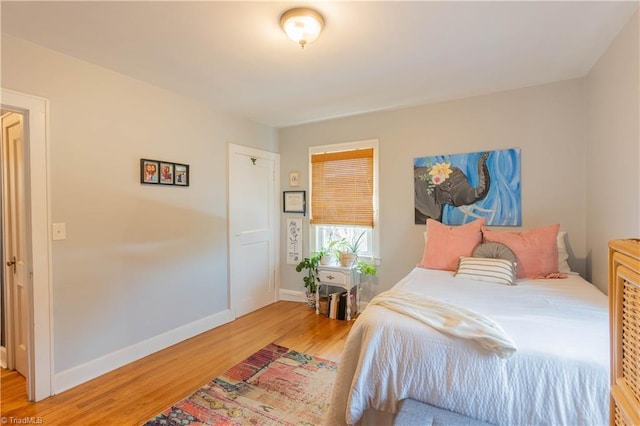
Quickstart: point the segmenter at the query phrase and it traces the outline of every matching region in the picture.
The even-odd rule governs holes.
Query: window
[[[377,209],[378,204],[377,187],[378,140],[370,140],[360,142],[310,147],[310,231],[311,251],[316,251],[328,245],[329,241],[344,238],[350,241],[359,240],[358,253],[362,256],[374,258],[378,254]]]

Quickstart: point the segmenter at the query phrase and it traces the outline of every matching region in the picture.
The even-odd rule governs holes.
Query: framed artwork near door
[[[304,215],[306,212],[306,191],[283,191],[283,211],[286,213],[301,213]]]
[[[190,182],[189,171],[189,165],[187,164],[148,159],[140,159],[140,183],[145,184],[157,184],[166,185],[189,186]]]
[[[291,171],[289,174],[289,186],[294,187],[298,187],[299,185],[299,172],[297,171]]]
[[[302,254],[302,244],[303,240],[302,229],[302,218],[287,218],[287,264],[297,264],[300,262]]]
[[[174,185],[189,186],[190,179],[189,172],[189,165],[185,164],[180,164],[174,163],[174,175],[175,173]]]
[[[162,184],[167,184],[172,185],[174,182],[174,164],[172,163],[160,162],[160,169],[159,167],[160,172],[159,183]]]
[[[159,181],[159,162],[157,161],[145,159],[140,159],[140,177],[141,183],[150,184],[157,184]]]

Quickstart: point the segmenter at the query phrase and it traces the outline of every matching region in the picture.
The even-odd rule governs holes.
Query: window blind
[[[373,227],[374,214],[373,209],[373,148],[368,148],[330,153],[312,154],[311,158],[312,174],[311,207],[311,224],[340,225],[356,225]]]

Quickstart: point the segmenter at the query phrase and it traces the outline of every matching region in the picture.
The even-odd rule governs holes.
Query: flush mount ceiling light
[[[294,8],[284,12],[281,16],[280,21],[281,26],[289,38],[299,44],[304,49],[305,45],[317,39],[324,25],[324,20],[321,14],[312,9],[306,8]]]

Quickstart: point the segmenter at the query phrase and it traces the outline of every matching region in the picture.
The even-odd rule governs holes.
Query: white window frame
[[[378,139],[371,139],[366,140],[309,147],[309,165],[308,169],[309,195],[307,199],[309,218],[311,218],[312,188],[312,173],[311,156],[315,154],[329,153],[359,149],[373,148],[373,185],[374,189],[373,196],[373,216],[374,225],[371,230],[372,238],[372,246],[371,259],[375,265],[380,265],[380,223],[378,215],[379,209],[379,143]],[[320,225],[313,225],[309,222],[309,251],[312,252],[321,249],[317,245],[316,227]]]

